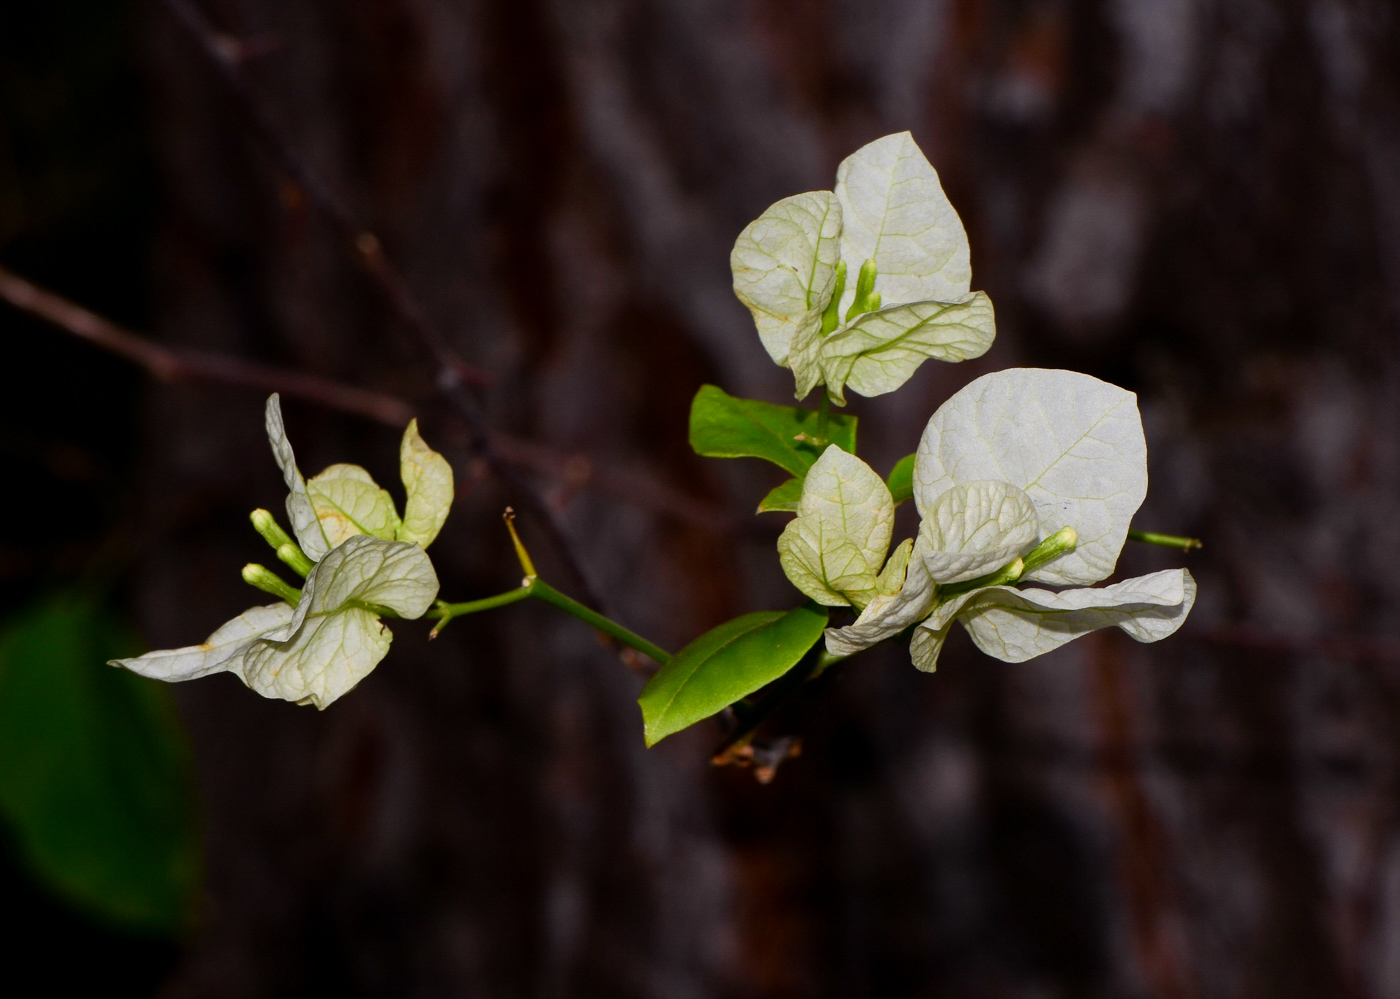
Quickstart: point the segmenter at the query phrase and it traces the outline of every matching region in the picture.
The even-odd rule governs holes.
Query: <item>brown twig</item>
[[[359,224],[347,208],[291,150],[242,75],[238,51],[190,0],[162,0],[163,6],[194,41],[222,82],[250,133],[284,177],[299,188],[345,242],[386,297],[406,329],[437,368],[436,387],[467,426],[474,448],[500,480],[519,495],[521,503],[544,529],[558,558],[580,586],[585,602],[601,610],[606,606],[594,591],[553,511],[532,487],[493,447],[489,429],[469,385],[485,385],[489,380],[485,374],[462,360],[439,330],[432,325],[404,279],[385,254],[379,237]]]
[[[105,319],[0,267],[0,298],[71,333],[143,367],[162,382],[192,380],[210,381],[271,392],[276,391],[332,408],[356,414],[397,427],[403,427],[414,415],[413,407],[397,398],[335,382],[318,376],[279,369],[211,353],[173,350],[126,330]]]
[[[393,396],[351,386],[318,376],[252,363],[224,355],[171,349],[126,329],[50,291],[37,286],[0,266],[0,299],[86,341],[137,364],[163,382],[201,381],[285,394],[328,408],[358,415],[401,429],[416,413],[412,404]],[[581,455],[572,455],[505,434],[491,433],[492,445],[505,460],[544,474],[559,475],[562,470],[582,465],[590,470],[584,484],[677,519],[715,530],[732,529],[733,521],[727,514],[643,473],[602,464]]]

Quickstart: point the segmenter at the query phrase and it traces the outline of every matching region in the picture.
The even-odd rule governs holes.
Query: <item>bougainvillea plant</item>
[[[298,469],[275,394],[267,403],[267,433],[287,486],[288,535],[268,510],[253,511],[252,524],[303,582],[299,589],[262,565],[245,566],[243,579],[279,599],[237,615],[200,645],[113,661],[142,675],[173,681],[230,671],[259,694],[325,708],[360,682],[387,655],[392,637],[386,620],[433,618],[435,635],[454,618],[533,598],[547,602],[653,659],[660,667],[638,698],[647,745],[730,708],[729,750],[751,738],[775,689],[812,679],[831,665],[882,642],[905,642],[915,667],[932,672],[953,622],[961,623],[981,651],[1006,662],[1024,662],[1098,628],[1117,627],[1139,642],[1159,641],[1179,629],[1194,604],[1196,585],[1187,569],[1166,570],[1104,586],[1128,536],[1189,548],[1188,540],[1131,532],[1129,526],[1147,491],[1146,444],[1134,394],[1087,375],[1064,370],[1010,369],[983,375],[953,395],[930,417],[917,450],[883,478],[856,455],[856,418],[830,410],[845,405],[847,390],[868,398],[899,390],[926,359],[955,362],[984,355],[996,336],[993,304],[984,292],[973,292],[967,236],[933,169],[907,132],[863,146],[839,166],[834,190],[798,194],[775,203],[739,235],[730,258],[736,294],[752,313],[762,345],[776,363],[793,371],[798,401],[820,390],[816,410],[736,398],[711,385],[700,388],[691,407],[690,443],[702,456],[766,458],[792,476],[759,501],[758,511],[795,513],[777,541],[777,556],[787,577],[807,601],[792,609],[748,613],[704,633],[674,656],[541,581],[508,515],[506,519],[525,578],[506,593],[461,604],[437,600],[439,583],[426,549],[442,528],[453,499],[452,470],[409,423],[401,448],[404,514],[362,467],[336,463],[309,480]],[[896,505],[912,497],[921,519],[917,534],[892,546]],[[831,608],[850,608],[853,622],[829,628]]]

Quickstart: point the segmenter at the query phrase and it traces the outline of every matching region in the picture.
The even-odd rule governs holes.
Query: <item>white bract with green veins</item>
[[[844,405],[846,386],[864,397],[885,394],[902,386],[926,358],[957,362],[985,354],[995,336],[993,307],[985,293],[972,291],[968,237],[935,172],[908,132],[883,137],[848,156],[838,168],[835,190],[798,194],[775,203],[739,235],[731,255],[734,290],[752,313],[763,345],[775,362],[793,370],[799,400],[824,383],[832,400]]]
[[[277,395],[268,399],[266,421],[271,446],[289,489],[286,505],[300,551],[312,562],[302,590],[285,601],[252,608],[222,626],[202,644],[113,662],[142,675],[169,681],[187,680],[223,671],[232,672],[260,695],[326,707],[362,680],[386,656],[392,637],[381,616],[415,619],[427,612],[438,592],[438,579],[424,548],[437,536],[453,501],[453,477],[449,462],[423,442],[414,420],[405,431],[400,449],[401,475],[406,492],[404,515],[400,519],[391,496],[359,465],[335,464],[310,480],[303,479],[285,432]]]
[[[1116,626],[1143,643],[1165,639],[1182,625],[1194,602],[1197,586],[1185,568],[1158,572],[1100,588],[1050,590],[1015,586],[1027,582],[1083,587],[1112,575],[1132,517],[1147,494],[1146,447],[1134,394],[1086,375],[1060,370],[1012,369],[980,377],[950,398],[928,422],[915,460],[914,495],[922,519],[917,538],[906,540],[885,560],[894,520],[894,505],[885,484],[865,463],[831,445],[808,473],[797,515],[779,540],[780,561],[794,585],[821,604],[853,606],[861,611],[854,624],[825,632],[830,655],[850,655],[915,626],[910,653],[917,668],[932,672],[952,621],[961,621],[981,650],[1005,662],[1023,662],[1097,629]]]

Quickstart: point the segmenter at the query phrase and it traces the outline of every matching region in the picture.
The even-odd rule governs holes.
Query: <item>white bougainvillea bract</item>
[[[217,672],[232,672],[261,695],[326,707],[360,682],[386,655],[393,637],[382,616],[416,619],[428,611],[438,591],[438,580],[424,547],[432,541],[447,515],[453,496],[452,472],[446,461],[423,442],[413,421],[406,430],[401,449],[401,472],[407,493],[404,519],[399,517],[390,496],[358,465],[334,464],[309,481],[303,479],[285,432],[278,396],[268,399],[266,423],[270,442],[289,489],[286,505],[301,551],[314,561],[295,606],[287,601],[252,608],[220,627],[202,644],[113,662],[142,675],[169,681],[193,679]]]
[[[932,671],[952,621],[961,621],[981,650],[1004,661],[1022,662],[1099,628],[1116,626],[1140,641],[1157,641],[1181,626],[1195,600],[1195,583],[1187,569],[1167,570],[1096,589],[1018,589],[1016,583],[1032,581],[1069,585],[1099,582],[1113,573],[1130,521],[1146,494],[1146,448],[1134,395],[1090,376],[1060,370],[1012,369],[980,377],[948,400],[927,424],[915,462],[914,497],[923,518],[899,587],[868,602],[853,625],[827,631],[828,652],[848,656],[916,625],[910,647],[915,666]],[[1074,531],[1075,543],[1042,563],[1021,569],[1040,544],[1066,530]],[[834,531],[822,537],[831,552],[843,550],[847,540]],[[851,472],[853,488],[864,489],[865,474]],[[808,581],[788,575],[801,590]],[[861,538],[876,534],[862,524]]]
[[[985,293],[970,291],[971,273],[967,236],[934,171],[908,132],[883,137],[850,155],[838,168],[835,190],[800,194],[775,203],[739,235],[731,255],[734,290],[753,315],[762,343],[775,362],[793,370],[799,400],[823,383],[834,401],[844,404],[846,386],[862,396],[876,396],[899,389],[927,358],[958,362],[985,353],[996,335],[992,305]]]

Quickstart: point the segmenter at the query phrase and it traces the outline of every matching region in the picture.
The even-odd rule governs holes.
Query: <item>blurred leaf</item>
[[[802,494],[803,480],[798,478],[791,478],[769,492],[760,502],[756,512],[796,512]]]
[[[161,684],[106,665],[106,660],[140,651],[130,629],[83,598],[59,596],[0,627],[0,810],[11,824],[18,845],[37,874],[76,906],[129,929],[177,935],[188,925],[199,880],[200,848],[191,766],[185,740],[167,692]]]
[[[913,497],[913,473],[916,454],[909,454],[898,461],[888,476],[887,484],[895,504],[897,505]]]
[[[716,386],[704,384],[693,399],[690,422],[690,443],[698,454],[715,457],[759,457],[775,463],[800,480],[825,449],[825,444],[814,444],[794,439],[801,433],[815,438],[819,414],[812,410],[732,397]],[[849,453],[854,453],[857,423],[855,416],[831,414],[825,438]]]
[[[766,685],[791,669],[820,638],[829,616],[824,608],[808,604],[788,612],[767,611],[744,615],[712,629],[681,650],[649,681],[639,698],[645,725],[645,741],[648,746],[715,713]]]

